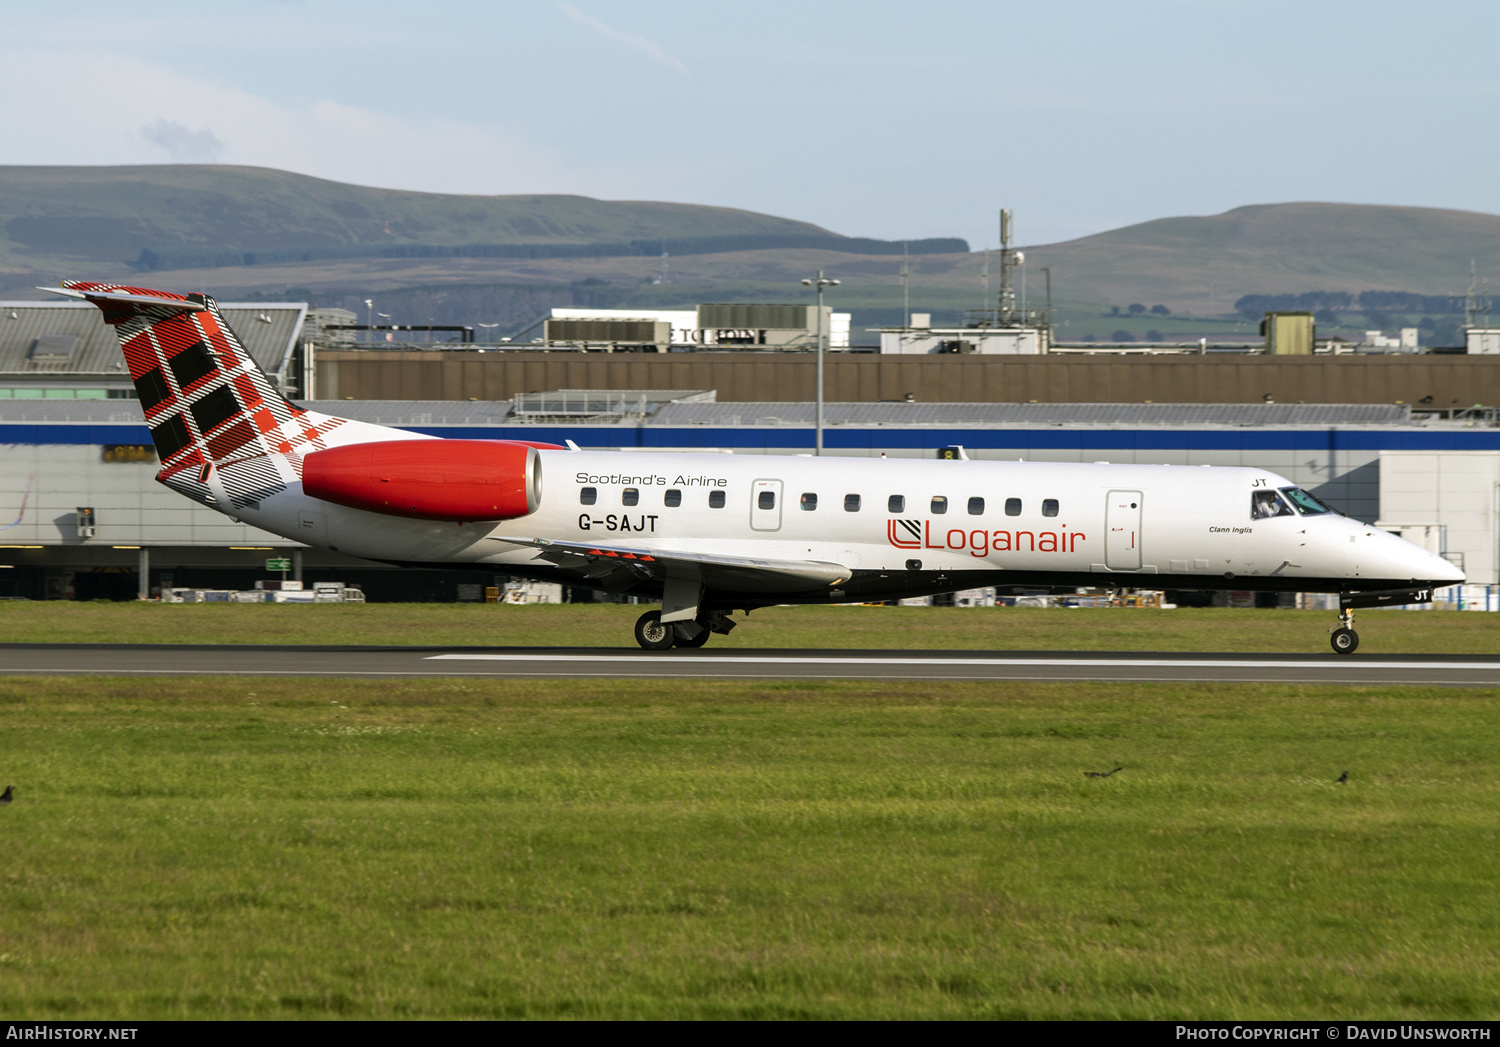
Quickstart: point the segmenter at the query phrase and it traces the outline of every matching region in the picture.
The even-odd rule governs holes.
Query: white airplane
[[[768,605],[889,600],[983,586],[1226,589],[1339,593],[1341,610],[1331,647],[1344,655],[1356,650],[1355,608],[1430,601],[1432,586],[1462,582],[1464,574],[1444,559],[1372,526],[1344,517],[1275,472],[1246,468],[599,452],[514,441],[448,440],[309,411],[284,399],[248,355],[210,297],[72,281],[51,290],[96,304],[117,333],[162,464],[158,481],[237,520],[315,547],[394,565],[491,569],[511,575],[657,599],[663,604],[637,621],[634,636],[644,648],[697,647],[734,627],[729,613]]]

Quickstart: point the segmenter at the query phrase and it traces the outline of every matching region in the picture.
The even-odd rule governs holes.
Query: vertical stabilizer
[[[156,479],[182,494],[223,510],[251,508],[300,481],[302,456],[334,444],[380,439],[422,438],[414,434],[372,426],[307,411],[283,398],[227,325],[214,299],[204,294],[179,294],[110,284],[69,281],[62,284],[63,293],[92,302],[102,310],[105,322],[115,328],[162,466]]]

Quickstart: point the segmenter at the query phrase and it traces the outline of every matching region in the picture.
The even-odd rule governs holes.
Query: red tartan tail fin
[[[67,281],[62,293],[88,301],[102,309],[105,322],[115,327],[162,466],[159,481],[208,505],[219,503],[208,480],[217,471],[219,487],[236,507],[253,507],[299,478],[302,452],[322,445],[321,436],[343,421],[314,416],[284,399],[256,364],[224,320],[214,299],[202,294],[185,295],[109,284]]]

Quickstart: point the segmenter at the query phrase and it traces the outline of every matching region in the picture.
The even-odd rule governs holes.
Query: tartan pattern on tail
[[[214,298],[200,294],[183,295],[113,284],[69,281],[61,285],[76,292],[113,292],[159,299],[163,305],[105,298],[91,299],[115,328],[162,464],[158,481],[203,504],[218,504],[209,480],[216,471],[220,485],[235,508],[253,507],[300,479],[303,454],[326,447],[325,437],[345,421],[307,411],[285,400],[251,358],[222,315]],[[188,310],[168,303],[188,303],[199,308]]]

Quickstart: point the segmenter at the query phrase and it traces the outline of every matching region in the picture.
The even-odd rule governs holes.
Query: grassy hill
[[[1410,207],[1324,203],[1290,203],[1241,207],[1219,215],[1164,218],[1071,241],[1026,249],[1028,267],[1051,266],[1055,283],[1072,297],[1107,303],[1164,303],[1175,310],[1195,313],[1228,312],[1239,295],[1331,291],[1400,290],[1429,294],[1463,293],[1472,259],[1479,273],[1500,277],[1500,216],[1471,212]]]
[[[404,322],[523,322],[550,305],[673,307],[714,300],[801,301],[800,279],[821,268],[844,281],[829,301],[855,313],[855,328],[898,322],[903,313],[900,244],[842,236],[812,224],[737,209],[654,202],[604,201],[575,196],[467,196],[372,189],[267,169],[205,165],[128,167],[0,167],[0,297],[41,297],[31,286],[64,275],[202,288],[226,297],[293,297],[331,306],[386,295]],[[1392,290],[1434,295],[1462,294],[1472,259],[1480,276],[1500,276],[1500,215],[1426,208],[1318,203],[1244,206],[1220,215],[1163,218],[1070,241],[1026,247],[1030,305],[1042,304],[1042,268],[1049,268],[1063,338],[1108,337],[1117,329],[1170,337],[1254,335],[1231,314],[1241,295]],[[945,323],[985,304],[982,254],[967,252],[959,240],[916,243],[911,264],[910,307]],[[1132,303],[1168,306],[1171,318],[1112,316]],[[1351,331],[1377,322],[1352,310],[1338,325]],[[670,252],[668,281],[661,282],[661,246]],[[1387,316],[1396,327],[1418,318]]]
[[[215,252],[271,253],[302,250],[474,245],[606,244],[646,240],[728,237],[837,237],[815,225],[736,209],[668,203],[596,200],[578,196],[471,196],[374,189],[261,168],[197,165],[110,167],[0,167],[0,263],[7,268],[38,269],[76,261],[113,263],[139,259],[141,251],[192,256]]]

